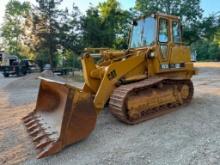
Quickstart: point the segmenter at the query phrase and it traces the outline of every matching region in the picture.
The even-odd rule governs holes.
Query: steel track
[[[192,99],[194,91],[193,85],[191,81],[192,80],[172,80],[161,78],[151,78],[149,79],[148,79],[133,83],[129,84],[125,84],[115,89],[110,99],[109,104],[109,108],[111,113],[117,118],[121,121],[128,124],[137,124],[144,121],[175,111],[177,107],[188,104]],[[146,107],[146,110],[142,111],[141,113],[141,117],[135,120],[134,119],[130,119],[128,114],[128,110],[126,107],[126,100],[127,100],[129,96],[134,95],[138,92],[143,91],[150,88],[157,88],[161,83],[164,84],[172,86],[175,85],[179,86],[184,85],[184,84],[189,86],[189,95],[186,100],[185,98],[182,103],[176,102],[174,102],[168,105],[163,105],[150,109]]]

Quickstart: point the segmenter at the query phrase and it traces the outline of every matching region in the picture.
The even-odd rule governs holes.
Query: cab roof
[[[180,17],[178,16],[167,14],[159,12],[155,12],[157,13],[148,14],[150,15],[141,16],[136,19],[133,19],[136,21],[142,19],[144,19],[150,16],[157,17],[165,17],[169,19],[181,20],[180,19]]]

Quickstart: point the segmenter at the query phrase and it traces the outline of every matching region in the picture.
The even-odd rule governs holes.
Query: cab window
[[[148,46],[153,45],[155,41],[156,25],[156,19],[152,17],[147,17],[147,18],[139,20],[136,23],[133,27],[131,35],[130,46],[130,48],[135,48]]]
[[[180,43],[181,41],[181,32],[179,23],[175,21],[173,21],[172,26],[172,30],[173,42],[176,43]]]
[[[166,19],[161,18],[159,21],[159,42],[165,43],[168,42],[169,39],[168,34],[168,20]]]

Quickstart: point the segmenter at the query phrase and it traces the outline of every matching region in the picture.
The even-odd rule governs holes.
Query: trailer
[[[19,60],[19,58],[15,55],[10,55],[4,52],[5,51],[0,51],[0,71],[3,71],[4,69],[12,66],[14,62],[18,62]]]

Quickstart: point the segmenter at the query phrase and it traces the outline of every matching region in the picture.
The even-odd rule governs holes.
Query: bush
[[[199,41],[195,43],[192,46],[193,50],[196,50],[197,52],[197,60],[203,61],[205,60],[209,60],[220,61],[220,47],[218,43],[217,42],[205,41]]]

